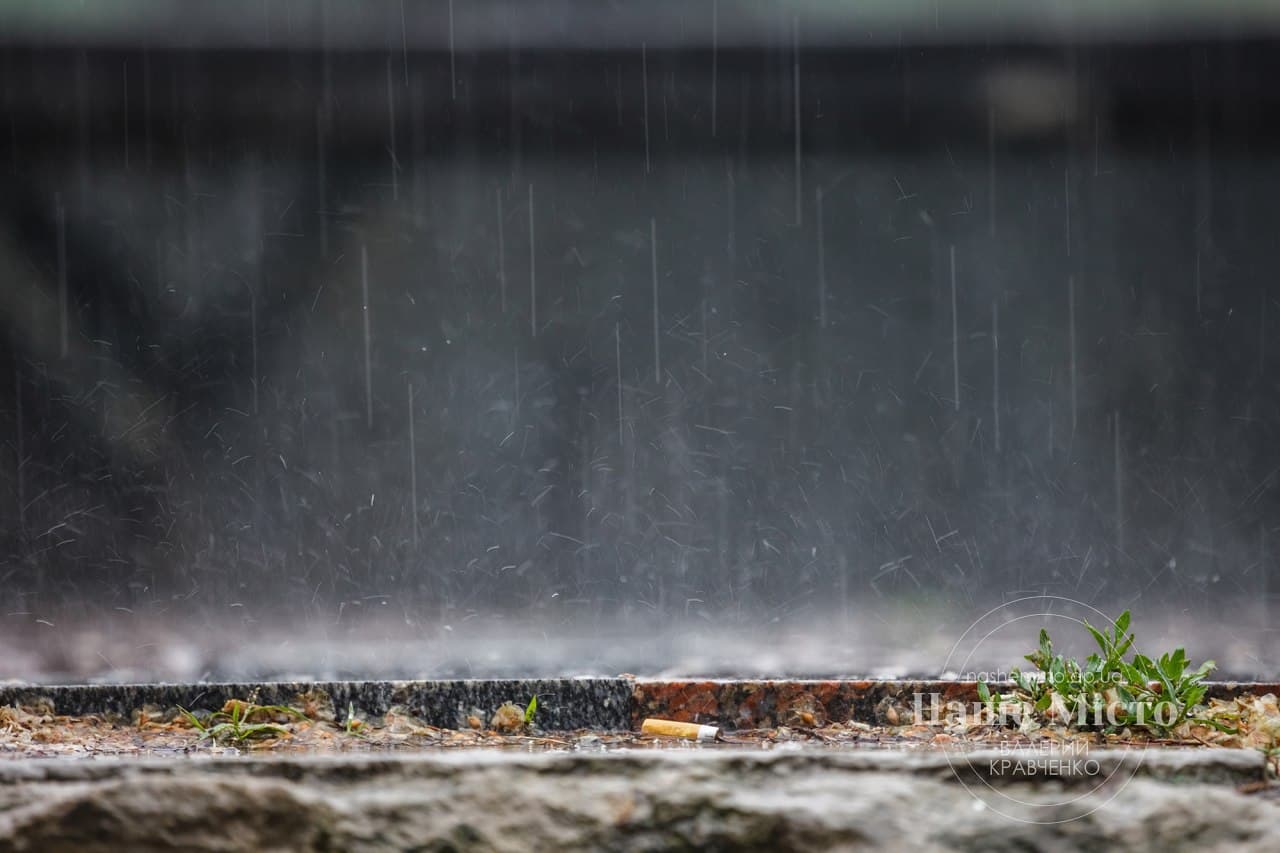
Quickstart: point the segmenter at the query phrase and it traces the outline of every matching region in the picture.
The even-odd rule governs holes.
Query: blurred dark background
[[[280,3],[195,7],[143,2],[106,22],[61,3],[14,6],[0,46],[0,609],[16,649],[92,636],[91,649],[14,668],[112,674],[128,655],[143,676],[171,672],[141,650],[155,625],[188,636],[272,632],[352,638],[434,636],[472,619],[600,645],[635,632],[787,625],[801,648],[876,612],[885,625],[946,626],[953,641],[972,616],[1011,599],[1043,593],[1161,618],[1171,631],[1210,630],[1235,674],[1274,673],[1280,344],[1275,273],[1280,140],[1277,40],[1248,3],[1200,19],[1193,3],[1165,17],[1035,17],[915,4],[856,22],[829,4],[614,4]],[[588,666],[568,647],[538,665],[563,671]],[[186,676],[226,670],[201,658]]]

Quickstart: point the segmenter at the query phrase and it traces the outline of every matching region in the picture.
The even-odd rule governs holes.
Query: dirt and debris
[[[490,728],[502,734],[516,734],[525,731],[527,725],[524,710],[513,703],[507,702],[500,706],[494,713],[490,721]]]
[[[1189,726],[1174,737],[1159,738],[1140,731],[1101,732],[1056,728],[1014,728],[993,726],[985,714],[949,714],[923,724],[904,717],[900,707],[878,714],[884,723],[821,721],[817,714],[792,713],[784,725],[723,732],[717,743],[696,744],[629,731],[582,730],[563,732],[540,731],[514,702],[503,704],[491,715],[478,711],[465,715],[456,729],[430,725],[399,705],[376,717],[360,717],[351,708],[339,717],[325,695],[301,694],[288,707],[256,705],[251,699],[228,701],[216,712],[142,706],[127,718],[114,715],[67,716],[57,714],[52,702],[43,696],[17,706],[0,706],[0,759],[129,756],[198,756],[270,753],[417,752],[479,748],[534,751],[637,749],[764,749],[805,746],[833,749],[973,750],[995,748],[1042,748],[1080,743],[1100,747],[1216,746],[1259,750],[1260,783],[1266,781],[1264,753],[1280,733],[1280,712],[1274,695],[1212,701],[1206,713],[1235,730],[1232,735],[1206,725]],[[242,731],[227,725],[213,726],[217,720],[241,720]],[[260,724],[270,724],[270,731],[247,734]],[[1256,792],[1270,795],[1274,785],[1261,784]],[[897,715],[898,726],[886,721]]]
[[[130,720],[96,715],[75,717],[34,711],[28,707],[0,706],[0,759],[63,757],[235,755],[246,752],[262,753],[287,752],[319,753],[353,751],[420,750],[463,748],[572,748],[579,739],[596,746],[628,741],[629,735],[587,731],[550,736],[533,730],[526,732],[522,716],[518,730],[498,731],[506,718],[495,714],[493,727],[449,729],[426,724],[404,708],[396,707],[376,719],[310,717],[255,707],[246,701],[243,708],[225,707],[223,714],[239,713],[246,723],[268,722],[280,730],[267,737],[201,736],[201,730],[177,709],[139,708]],[[193,713],[197,721],[210,719],[212,715]]]
[[[176,708],[139,707],[129,720],[111,716],[66,716],[52,713],[50,708],[0,706],[0,758],[127,756],[132,755],[232,755],[244,752],[323,752],[481,748],[548,750],[631,748],[674,748],[671,739],[632,732],[610,732],[586,729],[568,732],[542,732],[527,724],[516,706],[494,712],[487,726],[477,715],[469,715],[467,727],[454,729],[428,725],[400,706],[354,727],[347,719],[305,716],[306,703],[298,703],[299,716],[268,712],[245,703],[239,710],[246,720],[272,722],[284,731],[277,736],[261,738],[202,738],[199,729]],[[854,722],[829,724],[819,727],[802,725],[741,730],[723,735],[722,745],[766,748],[783,743],[857,747],[926,747],[936,741],[936,733],[927,726],[884,727]],[[212,714],[195,712],[196,719],[208,721]],[[229,702],[221,713],[229,714],[236,710]],[[990,744],[997,739],[984,737],[973,741]]]

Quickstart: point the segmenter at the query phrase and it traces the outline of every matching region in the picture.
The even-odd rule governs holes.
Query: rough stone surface
[[[916,695],[938,694],[940,702],[976,703],[978,698],[974,682],[880,680],[638,680],[635,685],[632,723],[636,726],[645,717],[654,716],[681,721],[713,724],[727,728],[765,728],[796,723],[799,716],[810,713],[818,722],[855,720],[875,724],[898,724],[898,719],[886,719],[882,709],[889,703],[902,710],[902,723],[906,722]]]
[[[764,728],[796,722],[795,717],[807,713],[820,720],[856,720],[869,723],[896,725],[912,713],[916,695],[927,708],[932,695],[940,703],[976,704],[979,700],[975,681],[907,680],[877,679],[808,680],[796,679],[770,680],[744,679],[702,680],[641,679],[636,681],[631,719],[634,727],[646,716],[719,725],[728,728]],[[1230,698],[1243,694],[1280,693],[1280,684],[1261,682],[1214,682],[1208,685],[1209,698]],[[1009,682],[992,682],[992,690],[1009,691],[1015,686]]]
[[[115,714],[127,718],[136,709],[146,705],[218,710],[230,699],[249,699],[263,705],[296,703],[300,694],[321,691],[327,694],[340,715],[350,706],[362,714],[380,716],[395,706],[403,707],[430,725],[445,727],[465,727],[467,715],[476,714],[485,719],[506,702],[518,702],[522,708],[534,694],[538,697],[538,725],[548,730],[573,730],[583,728],[622,730],[629,727],[632,683],[625,679],[583,679],[545,679],[234,683],[54,686],[9,686],[0,688],[0,705],[50,705],[60,715],[94,715]]]
[[[1098,776],[1070,775],[1041,784],[1002,777],[995,785],[961,784],[951,765],[964,776],[992,755],[946,756],[934,754],[809,751],[754,752],[694,749],[655,753],[529,755],[470,753],[441,757],[139,762],[17,762],[0,766],[0,851],[221,850],[329,851],[436,850],[834,850],[879,849],[964,850],[1280,850],[1280,805],[1270,798],[1242,795],[1226,784],[1255,776],[1259,766],[1238,753],[1212,750],[1166,751],[1144,757],[1125,752],[1094,756],[1125,772],[1095,791]]]
[[[228,699],[254,699],[260,704],[289,704],[304,692],[326,692],[340,715],[351,705],[360,713],[378,717],[394,706],[402,706],[432,726],[463,727],[470,713],[486,720],[505,702],[523,704],[537,694],[539,727],[552,732],[594,727],[611,731],[638,727],[647,716],[712,724],[731,729],[855,720],[875,724],[897,724],[911,713],[916,693],[926,698],[936,693],[939,702],[977,702],[976,684],[968,681],[854,680],[669,680],[618,678],[216,683],[0,686],[0,705],[50,706],[62,715],[118,715],[125,718],[142,706],[220,709]],[[1246,694],[1280,693],[1280,683],[1217,682],[1209,684],[1209,696],[1221,699]],[[1013,685],[993,684],[994,689],[1007,689]]]

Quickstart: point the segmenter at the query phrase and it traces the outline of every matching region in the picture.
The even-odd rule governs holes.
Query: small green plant
[[[1273,736],[1267,744],[1258,748],[1263,757],[1263,782],[1269,782],[1280,779],[1280,736]]]
[[[537,710],[538,704],[536,694],[531,698],[524,711],[524,722],[526,726],[533,724]]]
[[[1041,629],[1037,649],[1024,657],[1036,668],[1030,674],[1016,668],[1010,674],[1016,688],[1013,698],[1028,706],[1033,717],[1039,720],[1112,730],[1129,726],[1164,735],[1190,719],[1226,731],[1231,730],[1216,720],[1194,718],[1191,713],[1203,702],[1207,689],[1203,679],[1216,667],[1210,660],[1191,670],[1184,648],[1178,648],[1154,660],[1138,653],[1124,660],[1135,640],[1129,630],[1130,614],[1127,610],[1116,619],[1110,632],[1084,623],[1100,649],[1087,657],[1083,663],[1056,653],[1047,631]],[[978,682],[978,697],[993,712],[999,709],[1002,696],[992,693],[984,682]]]
[[[1273,720],[1263,730],[1266,740],[1257,747],[1257,751],[1262,753],[1262,785],[1270,785],[1280,779],[1280,723]]]
[[[353,702],[349,702],[348,707],[348,711],[344,725],[344,730],[348,735],[360,737],[364,737],[364,721],[358,718],[356,715]]]
[[[977,690],[979,698],[985,707],[993,714],[997,714],[1001,706],[1003,696],[998,692],[992,692],[984,680],[979,680],[977,684]]]
[[[223,710],[210,715],[204,721],[190,711],[179,706],[179,710],[188,722],[199,734],[197,741],[212,740],[215,744],[219,741],[237,743],[282,736],[290,733],[284,726],[271,722],[251,721],[256,717],[288,716],[306,720],[305,715],[295,709],[280,705],[263,706],[238,700],[232,700],[225,705]]]

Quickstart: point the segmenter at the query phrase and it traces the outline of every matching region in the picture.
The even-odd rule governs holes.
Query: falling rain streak
[[[396,122],[395,99],[392,70],[392,60],[388,57],[386,65],[386,87],[388,111],[388,152],[390,163],[390,182],[393,200],[398,200],[399,196],[398,176],[399,164],[396,149]]]
[[[1067,258],[1071,257],[1072,249],[1071,195],[1070,192],[1070,167],[1064,169],[1064,180],[1063,187],[1065,231],[1065,246]]]
[[[803,222],[802,179],[802,148],[800,59],[798,29],[798,18],[792,17],[792,50],[793,56],[792,71],[793,91],[792,95],[793,109],[794,157],[794,180],[795,226],[800,227]]]
[[[412,381],[407,384],[408,404],[408,439],[411,492],[412,541],[415,553],[419,546],[419,521],[417,471],[416,440],[414,401],[414,389]]]
[[[55,209],[58,257],[57,262],[59,319],[59,354],[62,359],[67,359],[69,344],[69,304],[66,235],[66,212],[62,203],[61,194],[56,194],[55,199]]]
[[[14,424],[16,433],[15,442],[15,478],[19,529],[25,536],[26,528],[26,461],[25,444],[26,436],[25,429],[23,380],[21,359],[15,357],[13,361],[14,367]]]
[[[1078,408],[1077,385],[1077,363],[1076,318],[1075,281],[1074,275],[1068,275],[1068,339],[1069,361],[1069,383],[1072,435],[1074,435],[1077,428]]]
[[[653,342],[655,382],[661,384],[660,318],[659,307],[658,267],[656,237],[656,219],[651,217],[650,225],[651,270],[652,284],[653,318]]]
[[[951,325],[952,356],[953,368],[953,392],[954,410],[959,412],[961,403],[960,392],[959,339],[958,326],[956,265],[955,246],[951,245],[949,249],[950,271]]]
[[[322,260],[327,259],[329,252],[328,214],[326,209],[327,187],[328,180],[326,158],[326,125],[327,117],[323,105],[316,108],[316,187],[318,219],[319,253]]]
[[[997,178],[996,155],[996,143],[997,135],[995,106],[993,102],[988,105],[987,114],[987,173],[988,181],[987,192],[988,232],[989,236],[994,238],[996,234],[997,201],[996,196]]]
[[[364,368],[364,382],[366,406],[366,424],[370,429],[373,424],[373,402],[370,317],[369,296],[368,261],[367,245],[361,245],[361,278]]]
[[[619,444],[624,444],[624,390],[621,351],[621,342],[620,323],[615,323],[614,328],[615,350],[615,368],[616,374],[615,379],[617,390],[617,420]]]
[[[1121,415],[1117,410],[1112,412],[1113,438],[1114,501],[1115,507],[1115,525],[1116,548],[1119,556],[1125,555],[1125,526],[1121,431]]]
[[[717,128],[719,61],[718,51],[719,33],[718,0],[712,0],[712,40],[710,110],[711,118],[711,134],[714,138],[717,134]]]
[[[257,288],[246,282],[249,298],[250,314],[252,411],[255,416],[260,414],[260,384]]]
[[[1259,293],[1259,327],[1258,350],[1258,373],[1261,378],[1266,372],[1267,330],[1267,321],[1268,295],[1265,289]]]
[[[1201,268],[1201,254],[1198,249],[1195,254],[1194,269],[1194,282],[1195,310],[1198,317],[1202,315],[1201,296],[1202,291]]]
[[[497,215],[497,258],[500,301],[500,311],[505,315],[507,308],[507,282],[506,271],[505,230],[501,187],[495,189],[495,195]]]
[[[1000,381],[999,358],[999,307],[998,302],[993,301],[991,306],[992,316],[992,403],[994,448],[997,453],[1001,450],[1000,408]]]
[[[819,186],[815,192],[815,213],[817,233],[818,255],[818,291],[819,327],[823,329],[827,328],[827,287],[824,230],[823,199],[823,189]]]
[[[401,39],[402,64],[406,90],[408,90],[410,84],[409,77],[409,65],[407,31],[407,24],[405,10],[405,0],[400,0],[399,4]],[[450,31],[451,35],[450,44],[452,54],[452,0],[450,0]]]
[[[643,126],[645,161],[645,175],[649,174],[651,170],[650,146],[649,111],[649,95],[647,65],[647,45],[642,43],[641,47],[642,69]]]
[[[124,119],[122,123],[123,127],[123,164],[126,172],[130,171],[130,139],[129,116],[129,85],[128,60],[123,60],[122,65],[122,94]]]
[[[537,288],[536,265],[536,252],[533,184],[528,184],[528,220],[530,249],[529,254],[530,286],[530,320],[531,336],[536,337],[538,332],[537,319]]]
[[[448,32],[449,48],[450,82],[451,99],[456,100],[457,93],[456,53],[455,40],[454,17],[454,0],[449,0],[448,5]]]

